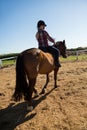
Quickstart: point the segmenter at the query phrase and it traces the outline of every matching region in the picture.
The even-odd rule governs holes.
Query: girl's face
[[[45,29],[45,26],[43,24],[43,29]]]
[[[40,29],[45,29],[45,27],[46,26],[42,25],[41,24]]]

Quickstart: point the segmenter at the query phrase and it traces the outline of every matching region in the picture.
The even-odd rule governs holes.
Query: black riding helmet
[[[44,21],[40,20],[41,21],[38,21],[37,25],[38,29],[41,25],[47,26]]]

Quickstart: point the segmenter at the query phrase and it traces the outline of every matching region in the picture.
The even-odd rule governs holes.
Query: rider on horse
[[[36,38],[38,42],[38,45],[39,49],[40,49],[45,52],[48,52],[52,54],[54,58],[56,68],[57,67],[61,67],[59,60],[59,50],[53,46],[49,46],[48,41],[52,42],[52,44],[53,42],[55,46],[55,42],[53,38],[44,30],[47,25],[46,25],[44,21],[40,20],[40,22],[39,20],[37,24],[38,32],[36,34]]]

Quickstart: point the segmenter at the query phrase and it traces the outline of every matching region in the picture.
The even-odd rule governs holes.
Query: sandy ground
[[[26,109],[26,104],[23,100],[20,102],[14,103],[16,102],[11,101],[11,97],[14,91],[15,83],[15,67],[13,66],[8,67],[1,69],[0,70],[0,130],[87,130],[87,61],[79,62],[66,63],[62,63],[62,66],[59,71],[58,76],[58,83],[59,87],[53,90],[54,86],[53,73],[54,72],[50,73],[50,81],[48,85],[46,90],[46,94],[42,95],[40,95],[37,99],[36,97],[33,101],[34,108],[32,112],[28,112]],[[41,89],[45,83],[45,75],[38,75],[36,86],[36,87],[39,93]]]

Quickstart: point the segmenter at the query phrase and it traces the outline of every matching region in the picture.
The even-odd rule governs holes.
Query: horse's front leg
[[[36,89],[34,87],[34,95],[35,93],[34,98],[35,98],[39,96],[39,95]]]
[[[46,77],[46,82],[40,94],[44,94],[45,92],[45,90],[49,81],[49,74],[47,74]]]
[[[54,87],[57,88],[57,73],[59,69],[60,68],[55,68],[54,71]]]

